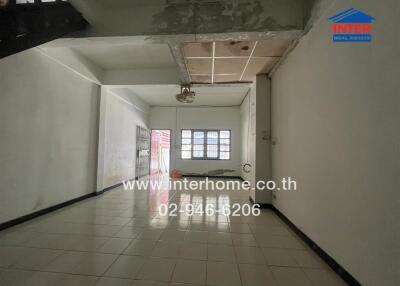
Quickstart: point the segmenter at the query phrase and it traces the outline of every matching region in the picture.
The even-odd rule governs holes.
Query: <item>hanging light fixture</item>
[[[176,99],[180,102],[185,103],[193,103],[195,98],[195,92],[191,91],[190,86],[191,85],[181,85],[181,93],[176,95]]]

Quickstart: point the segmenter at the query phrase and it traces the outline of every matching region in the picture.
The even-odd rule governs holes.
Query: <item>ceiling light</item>
[[[190,85],[182,85],[181,88],[181,93],[176,95],[176,99],[180,102],[185,103],[193,103],[195,98],[195,92],[191,91],[190,89]]]

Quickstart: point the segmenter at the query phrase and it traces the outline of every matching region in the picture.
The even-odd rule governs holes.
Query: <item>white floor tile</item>
[[[207,246],[206,244],[196,243],[185,242],[184,244],[183,242],[180,252],[180,257],[184,259],[207,260]]]
[[[231,234],[226,232],[210,232],[209,234],[208,243],[211,244],[219,244],[232,245],[233,243]]]
[[[116,259],[118,255],[106,254],[95,253],[77,252],[65,252],[53,261],[43,268],[44,271],[66,273],[100,276],[107,270]]]
[[[298,265],[293,257],[290,253],[290,249],[272,248],[262,248],[262,250],[266,259],[268,265],[273,266],[287,266],[298,267]]]
[[[235,252],[233,246],[227,245],[209,244],[208,247],[208,255],[207,259],[210,261],[220,261],[231,262],[235,262],[236,260]]]
[[[172,276],[173,271],[177,260],[172,259],[160,258],[150,258],[146,260],[144,265],[140,271],[137,277],[139,279],[145,280],[166,281],[170,281]]]
[[[188,231],[186,234],[185,241],[201,243],[207,243],[208,241],[209,232],[203,231]]]
[[[157,241],[136,239],[124,250],[124,254],[130,255],[149,256],[150,256],[157,243]]]
[[[273,274],[279,285],[280,286],[313,286],[311,282],[300,268],[282,267],[272,267],[270,268]]]
[[[98,286],[131,286],[134,280],[116,278],[104,277],[103,277],[99,279],[98,280],[95,285]]]
[[[312,282],[314,285],[333,286],[343,286],[347,285],[343,280],[336,275],[332,270],[314,269],[303,269],[307,276]]]
[[[239,264],[239,268],[243,286],[257,286],[261,285],[266,286],[278,286],[277,282],[273,276],[271,271],[268,267],[264,265],[246,264]]]
[[[231,233],[232,239],[233,239],[233,243],[234,245],[243,246],[257,246],[257,243],[255,239],[252,234],[245,234],[235,233]]]
[[[175,242],[184,241],[185,235],[186,235],[186,231],[183,231],[171,229],[166,229],[162,234],[160,238],[160,240],[167,241],[171,241]]]
[[[151,254],[152,257],[174,258],[178,258],[180,254],[180,250],[182,246],[182,242],[162,241],[158,241]]]
[[[26,248],[24,251],[24,255],[19,257],[16,261],[12,266],[13,267],[21,269],[34,270],[41,270],[47,265],[59,257],[63,252],[59,250],[42,249],[30,248]]]
[[[125,249],[129,246],[132,241],[132,239],[117,238],[112,238],[106,242],[103,246],[99,248],[98,252],[105,253],[115,254],[119,254],[123,253]]]
[[[266,261],[264,257],[260,248],[256,247],[239,246],[235,246],[235,251],[238,264],[239,263],[261,264],[266,264]]]
[[[239,272],[237,264],[222,262],[207,262],[207,285],[216,286],[242,286]]]
[[[65,276],[62,281],[58,283],[57,286],[90,286],[95,285],[98,279],[98,277],[89,276],[73,275],[65,275]]]
[[[159,240],[164,230],[160,229],[144,229],[140,234],[138,237],[138,239],[147,240]]]
[[[142,233],[144,229],[143,228],[139,228],[128,226],[126,226],[124,227],[114,235],[114,237],[125,238],[132,238],[130,239],[136,238]]]
[[[322,268],[322,269],[327,267],[325,263],[314,253],[310,251],[306,250],[291,250],[290,253],[294,259],[300,267],[318,268]]]
[[[252,233],[250,228],[248,224],[232,223],[229,225],[230,231],[230,232],[235,233],[245,233],[249,234]]]
[[[130,256],[122,255],[115,261],[107,271],[104,276],[111,277],[133,279],[135,278],[142,267],[145,261],[145,258],[138,256]]]
[[[107,254],[94,253],[90,253],[85,255],[84,259],[77,265],[72,269],[72,273],[76,274],[89,275],[98,276],[102,276],[118,257],[117,255]]]
[[[181,260],[177,262],[172,279],[172,281],[176,282],[187,283],[193,284],[204,285],[206,281],[206,262],[204,261],[185,260]]]
[[[305,244],[301,242],[298,238],[291,236],[279,236],[273,235],[269,236],[262,234],[256,234],[255,236],[259,245],[262,247],[282,248],[295,249],[305,249]]]
[[[139,280],[134,280],[131,286],[168,286],[168,283],[166,282],[151,281]]]
[[[161,217],[157,211],[159,204],[169,197],[169,202],[185,205],[189,203],[202,204],[207,201],[219,207],[225,204],[248,203],[248,196],[242,192],[223,192],[205,191],[194,193],[170,191],[152,192],[126,192],[121,187],[100,196],[92,198],[0,233],[0,285],[37,286],[69,285],[158,286],[192,286],[196,285],[219,286],[251,286],[255,285],[286,286],[344,286],[344,282],[321,261],[271,210],[261,210],[260,217],[189,216],[181,213],[176,217]]]

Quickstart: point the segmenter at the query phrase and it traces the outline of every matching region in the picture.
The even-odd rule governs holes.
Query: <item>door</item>
[[[170,163],[171,141],[171,130],[151,130],[151,156],[150,175],[168,175],[170,170]]]
[[[150,131],[144,127],[138,126],[137,125],[136,142],[136,179],[149,175],[150,171]]]

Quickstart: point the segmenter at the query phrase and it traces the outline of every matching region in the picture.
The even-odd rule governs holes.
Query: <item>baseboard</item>
[[[114,189],[123,185],[124,182],[129,181],[134,181],[138,179],[128,179],[130,180],[126,180],[111,186],[103,189],[103,190],[98,191],[97,194],[100,195],[104,193]]]
[[[333,258],[320,247],[310,238],[304,233],[292,222],[281,212],[274,206],[271,204],[259,204],[261,208],[266,209],[270,209],[278,216],[298,235],[323,261],[349,285],[354,286],[361,286],[361,283],[359,282],[347,271]],[[254,200],[249,195],[249,201],[254,205]]]
[[[273,209],[273,205],[271,204],[259,204],[259,203],[257,204],[261,207],[259,208],[266,209]],[[249,201],[253,204],[255,204],[255,203],[252,197],[250,195],[249,197]]]
[[[185,178],[204,178],[221,179],[234,179],[244,181],[242,177],[238,176],[216,176],[200,175],[184,175],[186,174],[182,175]]]
[[[0,231],[4,230],[23,223],[36,218],[42,216],[60,209],[65,207],[95,196],[101,195],[106,192],[116,188],[124,184],[122,182],[115,185],[106,188],[100,191],[85,195],[79,197],[59,204],[40,210],[23,216],[3,223],[0,223]]]
[[[349,285],[354,286],[361,286],[361,283],[359,282],[347,271],[333,258],[320,247],[310,238],[304,233],[292,222],[281,212],[278,209],[271,205],[272,209],[291,229],[310,247],[311,247],[318,256],[335,272]]]
[[[96,192],[88,194],[73,199],[53,206],[34,212],[15,219],[5,222],[0,224],[0,231],[4,230],[23,223],[36,218],[55,211],[65,207],[76,203],[95,196],[98,194]]]

